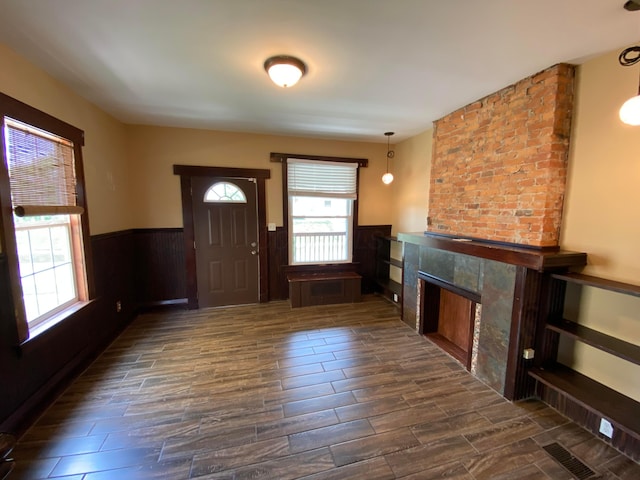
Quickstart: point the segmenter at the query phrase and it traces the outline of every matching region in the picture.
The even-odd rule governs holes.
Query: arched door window
[[[243,191],[237,186],[229,182],[217,182],[210,187],[205,193],[203,202],[208,203],[247,203],[246,197]]]

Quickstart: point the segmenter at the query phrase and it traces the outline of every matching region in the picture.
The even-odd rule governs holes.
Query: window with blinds
[[[5,119],[5,136],[12,203],[13,207],[19,211],[36,211],[43,208],[50,210],[57,207],[60,213],[69,213],[69,207],[76,207],[76,184],[73,153],[73,144],[69,141],[52,135],[11,119]]]
[[[353,203],[357,198],[357,164],[289,158],[287,162],[287,182],[289,209],[289,234],[290,264],[346,263],[352,261],[353,209]]]
[[[0,106],[4,111],[26,112],[25,121],[18,115],[2,115],[4,164],[13,216],[11,223],[3,219],[6,231],[8,224],[12,229],[14,243],[9,245],[16,254],[15,269],[20,288],[14,288],[14,297],[19,294],[21,298],[16,298],[18,316],[24,316],[27,329],[26,334],[19,328],[21,341],[68,308],[87,298],[87,288],[84,255],[82,217],[85,208],[78,203],[78,181],[76,169],[75,146],[72,140],[37,127],[37,120],[43,119],[45,125],[59,125],[74,133],[81,132],[38,111],[2,95]],[[31,120],[36,120],[36,125],[29,124]]]

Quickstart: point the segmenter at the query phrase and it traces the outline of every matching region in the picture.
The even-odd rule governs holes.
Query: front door
[[[256,184],[254,180],[216,177],[192,177],[192,194],[195,242],[198,303],[200,307],[208,307],[257,303],[259,299],[259,273],[257,207]]]

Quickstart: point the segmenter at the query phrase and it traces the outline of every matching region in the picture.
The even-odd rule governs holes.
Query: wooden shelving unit
[[[396,243],[400,243],[395,236],[380,236],[376,238],[376,276],[375,281],[381,292],[386,297],[398,304],[402,304],[402,284],[392,279],[390,272],[392,267],[400,269],[400,278],[402,278],[402,272],[403,264],[402,259],[392,258],[392,244]]]
[[[536,360],[536,367],[529,370],[529,375],[537,381],[536,391],[540,397],[565,414],[598,435],[600,418],[608,419],[614,427],[613,437],[610,441],[615,447],[628,454],[636,460],[640,459],[640,403],[596,381],[557,362],[559,336],[566,336],[636,365],[640,365],[640,346],[562,318],[562,311],[564,307],[564,297],[567,283],[573,283],[597,288],[631,296],[640,297],[640,286],[633,285],[578,273],[550,274],[550,295],[549,304],[554,306],[541,332],[542,340],[537,347],[542,356]]]
[[[546,328],[567,336],[630,362],[640,365],[640,346],[638,346],[573,322],[563,319],[560,323],[547,323]]]
[[[633,400],[600,383],[565,366],[559,364],[551,369],[532,369],[529,373],[535,379],[572,400],[597,416],[609,419],[614,425],[632,435],[640,435],[640,405]]]

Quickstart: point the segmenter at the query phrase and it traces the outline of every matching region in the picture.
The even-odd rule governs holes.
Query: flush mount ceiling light
[[[382,181],[384,184],[388,184],[392,183],[394,179],[393,175],[389,171],[389,159],[394,157],[395,154],[394,151],[390,150],[390,138],[395,132],[385,132],[384,135],[387,136],[387,148],[386,173],[382,177]]]
[[[268,58],[265,62],[263,67],[273,82],[280,87],[287,88],[296,84],[301,77],[305,75],[307,71],[307,66],[299,59],[291,56],[281,55]]]

